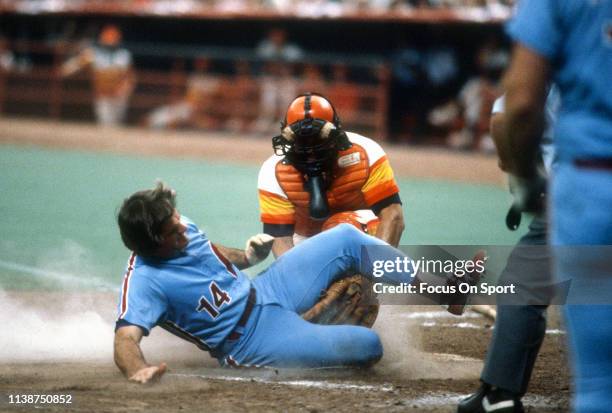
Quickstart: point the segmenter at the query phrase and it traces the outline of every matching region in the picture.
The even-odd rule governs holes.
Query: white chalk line
[[[404,314],[400,316],[401,318],[414,319],[427,319],[448,318],[450,319],[458,317],[451,314],[446,311],[425,311],[421,312],[413,312]],[[467,312],[460,317],[465,318],[482,318],[482,316],[475,313]]]
[[[236,382],[254,382],[264,384],[272,384],[289,386],[294,387],[315,388],[327,390],[353,390],[374,391],[389,392],[394,390],[393,386],[387,384],[379,385],[369,385],[350,383],[344,383],[310,380],[274,380],[252,377],[226,376],[205,375],[197,374],[171,373],[168,375],[180,377],[192,377],[211,380],[218,380]]]
[[[15,271],[41,278],[52,279],[69,284],[73,285],[76,283],[84,285],[92,286],[112,291],[119,291],[118,287],[105,282],[101,280],[87,279],[82,276],[78,276],[73,274],[53,271],[9,261],[0,260],[0,268],[8,270]]]
[[[434,321],[427,321],[420,324],[420,325],[424,327],[443,327],[452,328],[475,329],[481,329],[484,328],[480,326],[472,323],[467,322],[453,323],[438,323]]]
[[[389,392],[394,391],[394,387],[389,384],[375,385],[367,385],[351,383],[342,383],[311,380],[301,380],[281,381],[258,378],[231,376],[222,376],[176,373],[169,373],[168,376],[182,377],[186,377],[233,382],[253,382],[263,384],[270,384],[283,385],[292,387],[313,388],[325,390],[351,390],[370,391]],[[454,405],[470,394],[450,393],[427,393],[423,395],[415,398],[403,399],[404,404],[416,407],[440,407]],[[528,394],[523,399],[524,405],[541,408],[560,407],[559,401],[548,397]]]
[[[423,353],[426,355],[431,355],[436,359],[440,361],[465,362],[481,362],[482,360],[474,358],[459,355],[450,353]]]
[[[451,328],[476,329],[484,329],[485,327],[474,324],[469,322],[451,323],[439,323],[435,321],[426,321],[422,323],[421,322],[420,326],[428,328],[436,327]],[[558,329],[547,329],[545,334],[554,335],[562,335],[566,334],[566,331]]]

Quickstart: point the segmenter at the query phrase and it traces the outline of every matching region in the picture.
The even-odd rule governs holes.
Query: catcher
[[[281,134],[273,138],[274,155],[265,161],[259,172],[258,187],[260,210],[263,232],[275,237],[272,252],[278,257],[305,239],[342,222],[348,223],[395,246],[399,243],[404,227],[404,222],[399,190],[391,167],[383,149],[371,139],[342,129],[339,117],[331,102],[321,94],[307,93],[297,97],[290,103],[281,126]],[[374,323],[378,310],[378,305],[367,280],[360,275],[343,278],[328,289],[319,303],[303,315],[306,320],[327,324],[361,324],[369,327]]]
[[[343,130],[338,116],[331,102],[320,94],[308,93],[294,99],[289,106],[281,127],[281,134],[272,139],[275,152],[261,167],[258,179],[260,212],[265,232],[275,237],[272,251],[277,258],[302,240],[321,232],[324,222],[332,215],[339,212],[369,209],[381,220],[373,235],[397,247],[404,228],[404,223],[399,190],[394,178],[393,172],[382,148],[374,141],[361,135]]]

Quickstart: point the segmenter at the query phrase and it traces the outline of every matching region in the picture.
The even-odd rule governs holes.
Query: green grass
[[[101,284],[118,285],[128,254],[120,241],[115,221],[116,209],[124,198],[136,190],[151,187],[156,179],[162,179],[178,191],[178,209],[199,224],[211,239],[224,245],[242,247],[247,237],[260,231],[256,188],[258,167],[238,166],[206,161],[182,160],[2,146],[0,152],[0,285],[6,288],[100,288]],[[406,230],[402,239],[402,244],[513,244],[520,234],[508,232],[503,222],[508,203],[508,195],[500,187],[403,179],[399,181],[406,220]],[[8,262],[44,271],[36,274],[17,268],[7,268]],[[57,274],[78,277],[62,281]]]

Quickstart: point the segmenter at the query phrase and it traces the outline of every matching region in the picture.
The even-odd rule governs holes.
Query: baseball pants
[[[401,252],[376,238],[365,234],[348,224],[342,224],[305,241],[283,255],[253,281],[257,294],[257,302],[245,327],[238,331],[241,335],[239,339],[223,344],[221,364],[290,367],[321,367],[355,365],[360,366],[371,364],[382,357],[383,349],[378,335],[370,329],[361,326],[339,325],[317,325],[304,320],[299,315],[312,307],[319,299],[321,292],[327,289],[329,285],[349,271],[359,271],[370,278],[372,273],[362,258],[362,247],[381,247],[385,249],[386,258],[405,257]],[[395,284],[414,281],[408,272],[392,273],[375,280]]]
[[[577,412],[609,412],[612,404],[612,268],[612,170],[601,170],[577,167],[568,162],[560,162],[553,182],[552,241],[554,246],[555,277],[560,281],[571,280],[570,291],[564,313],[567,325],[576,392],[574,406]]]
[[[495,326],[482,373],[481,380],[489,384],[512,392],[521,396],[525,394],[539,350],[545,335],[546,325],[546,305],[521,305],[498,303]],[[545,246],[547,242],[547,225],[544,217],[537,217],[530,223],[528,233],[523,236],[509,257],[505,268],[500,277],[499,284],[512,283],[516,278],[529,277],[530,285],[550,285],[552,278],[550,253],[548,248],[530,248],[530,246]],[[540,304],[545,303],[547,296],[532,300]]]

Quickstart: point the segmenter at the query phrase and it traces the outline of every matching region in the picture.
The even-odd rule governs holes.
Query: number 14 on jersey
[[[205,311],[210,314],[213,319],[217,318],[219,314],[221,306],[232,301],[227,291],[222,290],[214,281],[210,283],[209,288],[212,297],[213,303],[211,303],[204,295],[200,298],[198,307],[196,309],[198,312]]]

